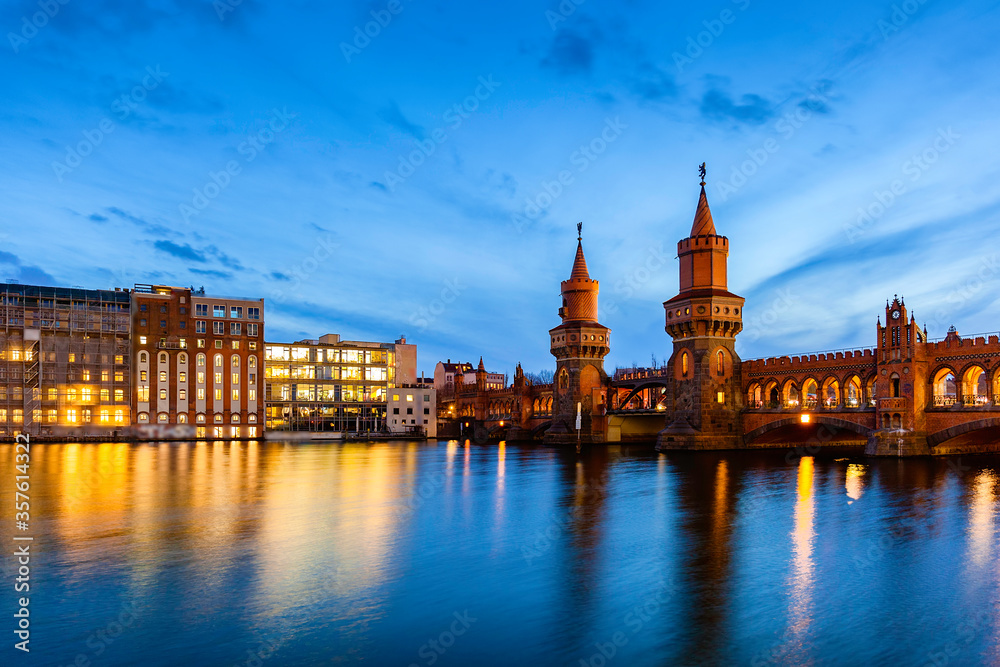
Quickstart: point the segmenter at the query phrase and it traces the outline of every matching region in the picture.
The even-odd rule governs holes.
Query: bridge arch
[[[748,407],[753,408],[758,408],[763,407],[763,389],[760,383],[755,381],[756,382],[751,383],[747,390],[747,396],[746,398]]]
[[[783,383],[782,390],[782,397],[781,407],[786,408],[795,408],[799,406],[800,402],[800,393],[797,385],[794,379],[790,378]]]
[[[962,382],[961,386],[962,390],[961,394],[965,405],[985,405],[988,400],[988,376],[986,367],[976,361],[967,365],[962,369],[961,374]]]
[[[808,376],[803,380],[802,397],[802,403],[804,408],[809,409],[815,409],[819,403],[819,391],[820,383],[814,376]]]
[[[859,375],[855,373],[851,373],[847,378],[844,385],[844,395],[843,400],[845,407],[852,408],[858,408],[863,406],[864,402],[864,386]]]
[[[763,425],[745,434],[744,443],[750,444],[760,439],[764,436],[780,429],[804,431],[803,430],[815,431],[819,427],[826,427],[835,434],[839,431],[845,431],[866,438],[874,431],[866,426],[850,421],[833,417],[811,414],[808,422],[803,423],[800,416],[790,417],[773,421]],[[794,438],[788,441],[792,442],[801,438]]]
[[[932,448],[939,447],[946,444],[954,446],[968,445],[983,441],[995,444],[1000,438],[1000,417],[976,420],[952,426],[927,436],[928,445]],[[978,451],[984,451],[980,447]]]
[[[945,407],[953,405],[957,402],[958,394],[957,390],[958,384],[958,376],[950,365],[942,365],[935,370],[929,377],[932,387],[932,395],[933,405],[940,407]]]
[[[665,388],[668,386],[664,379],[650,379],[636,385],[619,403],[619,407],[622,409],[636,396],[643,390],[656,387]]]
[[[840,380],[837,376],[830,374],[825,377],[822,383],[821,400],[823,407],[832,408],[839,406],[842,402],[841,397],[841,384]]]

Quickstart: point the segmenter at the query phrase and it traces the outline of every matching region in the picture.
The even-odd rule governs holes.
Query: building
[[[600,418],[603,414],[605,390],[608,379],[603,366],[603,360],[610,350],[610,329],[597,322],[599,282],[590,278],[582,246],[582,222],[578,227],[578,247],[569,279],[561,283],[562,305],[557,311],[563,322],[549,331],[550,351],[557,360],[553,386],[554,400],[552,424],[545,435],[544,441],[552,444],[571,442],[600,442],[604,440],[604,425]]]
[[[304,340],[293,343],[266,343],[264,353],[265,375],[266,426],[269,431],[348,432],[382,431],[386,429],[388,390],[403,385],[414,385],[416,378],[416,347],[402,338],[393,343],[341,341],[338,334],[327,334],[318,339]]]
[[[124,435],[130,424],[129,293],[123,290],[91,290],[34,286],[7,283],[0,288],[0,435],[10,437],[20,433],[42,436],[115,438]]]
[[[472,385],[476,383],[476,368],[471,363],[461,362],[453,362],[449,359],[445,362],[440,362],[436,365],[433,380],[434,387],[439,394],[454,394],[456,377],[461,376],[465,384]],[[486,373],[486,385],[488,389],[503,389],[507,383],[507,375],[500,373]],[[481,357],[480,366],[484,362]]]
[[[264,331],[264,299],[207,296],[203,289],[137,284],[131,295],[133,372],[134,376],[133,409],[136,435],[141,438],[180,438],[253,439],[261,436],[264,417],[262,362]]]
[[[407,385],[389,390],[388,412],[387,423],[389,431],[393,433],[405,433],[420,437],[437,438],[437,409],[436,392],[433,387],[414,385]]]

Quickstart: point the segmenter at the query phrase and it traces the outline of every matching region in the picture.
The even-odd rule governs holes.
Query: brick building
[[[250,439],[262,436],[264,419],[263,380],[264,299],[207,296],[203,290],[159,285],[136,285],[132,293],[132,367],[134,379],[133,406],[136,436],[143,438],[203,438]]]

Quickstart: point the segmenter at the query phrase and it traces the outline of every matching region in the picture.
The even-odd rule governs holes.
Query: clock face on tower
[[[893,319],[899,319],[900,315],[900,313],[897,309],[897,311],[893,311],[892,316]]]

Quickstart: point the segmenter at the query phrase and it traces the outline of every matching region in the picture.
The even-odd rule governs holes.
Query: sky
[[[923,0],[823,3],[741,0],[680,3],[580,0],[492,3],[391,0],[343,3],[243,0],[37,0],[0,3],[0,276],[23,283],[108,288],[144,283],[204,286],[208,294],[265,298],[266,339],[281,343],[338,332],[345,339],[391,341],[403,335],[418,346],[418,370],[430,374],[439,359],[485,360],[489,370],[510,373],[519,361],[529,373],[554,368],[546,331],[559,324],[559,283],[570,275],[580,220],[591,277],[600,281],[601,322],[614,331],[605,369],[664,360],[671,352],[662,303],[677,293],[676,242],[689,233],[698,195],[697,165],[707,162],[707,192],[718,232],[730,238],[729,289],[747,299],[737,350],[745,358],[874,345],[876,319],[897,293],[935,339],[953,325],[964,334],[998,329],[1000,198],[999,2]]]

